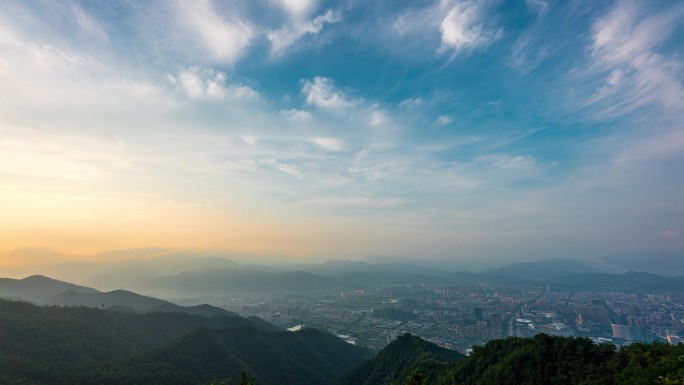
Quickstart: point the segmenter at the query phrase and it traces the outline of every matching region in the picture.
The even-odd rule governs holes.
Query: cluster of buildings
[[[413,284],[409,285],[385,285],[372,289],[348,291],[314,296],[289,296],[256,303],[236,299],[224,300],[218,306],[246,315],[254,315],[283,328],[301,325],[326,329],[352,343],[379,349],[404,332],[415,334],[442,346],[464,352],[473,345],[485,343],[490,340],[511,336],[528,337],[540,333],[562,336],[588,337],[601,342],[607,341],[619,344],[655,340],[672,343],[680,342],[679,336],[684,334],[684,293],[635,293],[620,290],[601,292],[585,291],[555,291],[547,287],[490,287],[483,285],[446,286],[442,285]]]

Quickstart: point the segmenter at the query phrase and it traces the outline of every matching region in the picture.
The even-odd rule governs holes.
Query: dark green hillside
[[[428,384],[432,383],[441,372],[447,369],[449,364],[461,360],[464,356],[459,353],[438,346],[407,333],[395,340],[373,358],[341,376],[334,383],[338,385],[374,385],[397,384],[412,373],[416,367],[420,370]]]
[[[216,380],[238,378],[244,368],[255,375],[259,384],[280,384],[282,378],[291,384],[323,384],[371,356],[368,351],[348,344],[332,335],[314,330],[305,330],[295,333],[274,330],[273,326],[262,322],[256,323],[238,316],[218,315],[207,317],[182,313],[169,313],[157,312],[143,314],[87,308],[40,307],[26,303],[0,300],[0,384],[147,384],[204,384]]]
[[[658,343],[648,344],[636,343],[626,347],[618,348],[611,344],[596,345],[589,339],[554,337],[543,334],[530,338],[511,338],[491,341],[484,346],[475,347],[469,356],[465,357],[409,335],[404,335],[388,346],[376,356],[336,379],[335,385],[404,384],[407,377],[417,368],[427,385],[567,385],[652,385],[656,383],[684,384],[684,345],[672,346]]]
[[[77,361],[83,359],[108,359],[161,346],[176,340],[186,334],[201,327],[216,329],[225,328],[241,328],[250,327],[260,329],[267,328],[262,323],[258,324],[232,313],[210,317],[180,313],[157,312],[142,314],[126,312],[116,312],[84,307],[71,308],[57,307],[40,307],[27,303],[0,300],[0,352],[15,354],[42,361]],[[113,352],[111,355],[96,352]],[[56,350],[63,351],[63,354],[56,354]]]
[[[576,384],[581,385],[604,384],[628,384],[653,385],[661,376],[673,380],[684,380],[684,345],[675,347],[662,344],[635,344],[619,349],[610,344],[597,345],[588,339],[553,337],[539,333],[536,337],[524,339],[516,338],[491,341],[482,347],[476,347],[471,355],[441,374],[436,384],[483,385],[487,384],[518,385],[547,385]]]
[[[269,385],[286,384],[318,385],[330,383],[333,379],[371,356],[370,351],[355,347],[327,333],[312,329],[307,329],[297,332],[262,333],[253,329],[233,329],[215,330],[201,329],[175,343],[135,359],[132,363],[139,365],[153,365],[159,367],[172,367],[178,374],[187,373],[200,383],[223,378],[238,378],[243,368],[254,376],[257,384]]]

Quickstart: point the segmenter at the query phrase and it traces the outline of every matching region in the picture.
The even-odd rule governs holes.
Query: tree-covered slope
[[[448,365],[463,358],[461,354],[438,346],[407,333],[399,337],[374,357],[336,379],[334,383],[338,385],[384,385],[401,383],[403,379],[410,375],[416,368],[420,370],[427,382],[431,383],[443,370],[447,369]]]
[[[311,385],[329,384],[333,379],[371,356],[371,352],[346,343],[338,338],[324,332],[312,329],[307,329],[297,332],[287,332],[265,333],[250,329],[233,329],[215,330],[201,329],[173,344],[157,350],[135,360],[135,364],[144,364],[173,367],[179,374],[186,373],[201,382],[225,378],[237,378],[243,369],[254,375],[257,384],[264,385],[292,384]]]
[[[531,338],[511,338],[491,341],[484,346],[475,347],[470,355],[460,360],[454,356],[443,356],[437,346],[409,335],[404,335],[388,346],[375,357],[339,377],[335,385],[405,384],[407,378],[416,368],[426,385],[564,385],[568,384],[579,385],[652,385],[656,383],[684,384],[684,345],[674,346],[659,343],[647,344],[636,343],[629,346],[618,348],[611,344],[596,344],[588,339],[548,336],[543,333]]]
[[[157,312],[141,314],[88,308],[40,307],[26,303],[0,300],[0,384],[203,384],[222,378],[235,379],[245,369],[259,380],[258,384],[323,384],[368,358],[371,352],[348,344],[332,335],[314,330],[305,330],[295,333],[280,331],[238,316],[217,315],[210,317],[180,313]]]
[[[684,379],[684,346],[672,346],[661,344],[635,344],[617,349],[613,344],[595,344],[589,339],[554,337],[543,334],[539,334],[531,339],[512,338],[491,341],[482,347],[475,347],[473,353],[457,364],[442,372],[435,384],[461,384],[542,385],[576,384],[580,385],[601,384],[630,384],[651,385],[661,377],[680,381]]]

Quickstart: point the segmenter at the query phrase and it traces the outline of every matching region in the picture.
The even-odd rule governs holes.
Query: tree
[[[253,376],[249,382],[248,383],[245,370],[243,368],[241,379],[239,383],[239,385],[254,385],[255,380]]]
[[[419,370],[416,368],[411,375],[406,377],[405,385],[425,385],[423,377]]]

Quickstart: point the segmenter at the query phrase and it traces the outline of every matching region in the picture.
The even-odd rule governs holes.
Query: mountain
[[[105,291],[110,291],[123,287],[131,287],[161,276],[178,274],[184,271],[224,269],[241,267],[236,263],[226,258],[221,254],[213,251],[177,250],[158,248],[148,249],[115,250],[95,256],[93,260],[64,262],[59,263],[59,259],[51,259],[58,263],[24,266],[18,266],[3,268],[4,276],[21,277],[32,274],[41,274],[65,281],[82,283],[90,287]]]
[[[594,273],[603,272],[598,265],[591,262],[577,259],[566,259],[557,258],[531,262],[521,262],[515,263],[499,268],[489,270],[485,272],[487,273],[531,280],[546,280],[550,278],[564,275],[582,273]]]
[[[32,302],[40,303],[44,301],[58,293],[66,291],[72,291],[76,293],[97,293],[97,290],[87,287],[80,286],[39,275],[35,275],[22,279],[0,278],[0,298],[8,298],[23,299]]]
[[[414,274],[439,277],[447,275],[449,273],[443,270],[430,268],[409,263],[397,262],[371,263],[362,261],[331,260],[321,263],[296,264],[284,266],[284,269],[292,271],[305,271],[314,274],[339,279],[344,276],[357,273],[393,273]]]
[[[669,277],[684,276],[684,250],[676,251],[646,252],[634,252],[609,255],[601,258],[600,261],[609,267],[612,267],[612,271],[604,271],[612,273],[623,273],[629,271],[642,271],[664,276]]]
[[[262,322],[256,323],[230,312],[212,317],[207,317],[179,312],[157,312],[145,313],[117,312],[85,307],[67,307],[39,306],[24,302],[0,300],[0,354],[17,355],[36,361],[77,361],[96,357],[103,360],[140,352],[168,344],[199,328],[219,329],[230,328],[253,328],[258,330],[271,331],[274,326],[264,327]],[[54,350],[60,354],[52,354]]]
[[[299,271],[278,273],[269,271],[245,269],[220,269],[193,273],[185,272],[177,275],[160,277],[137,286],[138,291],[149,294],[162,297],[186,297],[190,296],[239,294],[262,295],[274,293],[335,292],[343,288],[353,287],[353,285],[330,278]]]
[[[243,369],[255,377],[259,385],[273,385],[287,383],[309,385],[330,383],[332,379],[372,356],[369,351],[349,344],[330,334],[312,329],[295,332],[275,331],[238,316],[219,315],[212,317],[195,316],[182,313],[136,313],[114,312],[91,308],[40,307],[26,303],[0,300],[0,383],[5,384],[63,385],[76,383],[87,384],[157,384],[202,385],[226,379],[236,379]]]
[[[383,285],[420,284],[418,283],[433,284],[442,284],[453,283],[450,279],[444,277],[400,272],[393,272],[373,271],[371,272],[351,272],[343,274],[339,277],[340,280],[364,287],[373,287]]]
[[[509,385],[564,384],[653,384],[679,383],[684,376],[684,371],[681,359],[684,354],[684,345],[674,346],[659,343],[647,344],[636,343],[618,349],[612,344],[596,344],[585,338],[554,337],[543,334],[539,334],[532,338],[510,338],[503,340],[493,340],[482,346],[475,346],[473,352],[460,362],[441,372],[434,385],[458,384],[465,385],[494,384]]]
[[[42,302],[47,305],[66,306],[74,306],[95,307],[108,308],[112,307],[127,308],[138,312],[161,311],[184,311],[183,307],[158,299],[123,290],[117,290],[104,293],[100,292],[92,293],[87,293],[77,292],[73,290],[67,290]]]
[[[684,355],[684,345],[671,346],[660,343],[644,344],[636,343],[618,348],[611,344],[596,344],[588,338],[555,337],[540,333],[532,338],[511,338],[490,341],[483,346],[474,346],[472,352],[466,357],[447,351],[437,350],[436,346],[406,334],[389,345],[374,357],[335,379],[334,385],[409,384],[405,380],[416,368],[427,385],[485,385],[489,384],[512,385],[591,384],[679,384],[684,377],[684,367],[681,362]]]
[[[94,289],[65,282],[42,276],[32,276],[18,280],[0,277],[0,298],[16,300],[23,300],[42,305],[66,306],[100,308],[117,311],[144,312],[156,311],[161,312],[180,312],[190,314],[207,316],[222,315],[238,316],[236,314],[210,305],[180,306],[167,301],[138,294],[133,292],[122,290],[116,290],[109,292],[100,292]]]
[[[449,365],[464,358],[462,354],[438,346],[411,334],[406,333],[395,340],[374,357],[342,375],[334,381],[334,385],[387,385],[400,383],[417,368],[424,376],[426,383],[432,383],[440,372],[447,369]]]
[[[329,384],[333,379],[371,356],[371,352],[346,343],[333,335],[314,329],[306,329],[296,332],[263,333],[252,329],[232,329],[216,330],[200,329],[175,343],[136,359],[134,365],[152,365],[160,367],[172,367],[180,374],[188,373],[202,381],[224,378],[237,378],[243,369],[255,377],[256,383],[266,385],[291,384],[314,385]]]
[[[481,271],[492,268],[496,265],[489,261],[482,259],[476,259],[453,256],[453,258],[436,260],[438,259],[421,258],[400,256],[371,255],[362,259],[362,261],[373,263],[400,263],[416,265],[433,269],[452,272],[459,271]]]
[[[675,291],[680,292],[684,291],[684,277],[677,277],[669,278],[649,273],[631,271],[623,274],[592,273],[578,274],[574,274],[551,278],[547,281],[553,289],[581,290],[593,290],[610,288],[629,289],[635,291]]]

